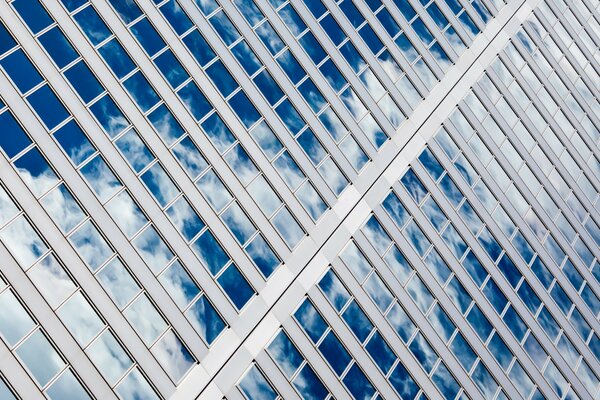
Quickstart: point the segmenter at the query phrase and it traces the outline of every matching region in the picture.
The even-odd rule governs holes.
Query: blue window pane
[[[328,396],[328,391],[309,365],[307,363],[293,381],[293,384],[303,398],[307,399],[316,400],[323,399]]]
[[[246,128],[249,128],[256,122],[260,119],[260,115],[254,106],[250,101],[247,96],[243,91],[240,91],[227,101],[240,119]]]
[[[0,146],[9,159],[10,159],[20,152],[32,142],[10,112],[5,112],[0,115],[0,125],[2,128],[2,132],[0,135]]]
[[[192,23],[185,13],[176,0],[172,0],[167,2],[162,6],[161,6],[160,10],[178,35],[180,35],[189,30],[193,25]]]
[[[46,192],[49,188],[58,182],[57,176],[37,148],[33,148],[19,158],[14,163],[14,165],[23,179],[36,196],[39,196]]]
[[[391,242],[389,235],[385,231],[377,219],[373,214],[363,227],[362,231],[368,239],[378,252],[379,254],[383,254],[389,246]]]
[[[244,69],[250,76],[254,74],[263,64],[258,59],[252,50],[245,41],[242,41],[236,45],[232,48],[232,52]]]
[[[158,203],[163,207],[172,201],[175,196],[179,193],[179,189],[178,189],[159,163],[156,163],[140,177],[141,179],[150,191]]]
[[[369,341],[366,346],[367,351],[375,361],[375,362],[384,374],[387,374],[395,361],[397,357],[378,331],[376,331]]]
[[[492,331],[492,327],[477,305],[475,304],[469,314],[467,318],[468,321],[481,339],[481,340],[485,342]]]
[[[238,310],[242,309],[254,294],[254,290],[252,288],[238,270],[234,264],[231,264],[217,280],[234,304]]]
[[[244,245],[256,231],[256,228],[238,204],[239,203],[234,203],[221,215],[222,219],[234,235],[240,244]]]
[[[344,378],[343,381],[346,386],[355,399],[368,399],[372,398],[375,392],[374,388],[360,368],[355,362],[352,366]]]
[[[235,80],[231,74],[226,68],[221,60],[217,60],[206,69],[208,75],[219,91],[224,97],[228,97],[233,91],[239,87],[238,83]]]
[[[112,138],[119,134],[124,129],[129,126],[129,122],[109,95],[106,95],[89,107],[92,113],[98,121],[106,133]]]
[[[419,160],[434,180],[437,181],[444,171],[444,169],[441,165],[433,155],[429,149],[430,148],[426,148],[419,157]]]
[[[130,28],[132,32],[136,38],[140,43],[148,55],[152,56],[165,47],[166,45],[155,29],[148,20],[146,17],[135,24]]]
[[[125,23],[128,24],[140,16],[142,12],[137,5],[134,0],[109,0],[110,4],[114,7],[118,14]]]
[[[210,47],[202,35],[196,30],[194,30],[183,39],[183,41],[190,51],[198,63],[203,66],[216,57],[215,53]]]
[[[371,275],[363,286],[371,298],[382,312],[383,314],[392,302],[393,302],[394,298],[390,291],[387,288],[382,280],[376,272]]]
[[[403,285],[407,282],[413,269],[402,253],[394,244],[384,257],[384,260],[390,268],[399,281]]]
[[[331,14],[329,14],[319,22],[320,24],[334,44],[337,46],[346,38],[346,36],[339,25],[335,20]]]
[[[278,395],[257,367],[254,364],[251,368],[240,382],[239,386],[249,400],[275,400]]]
[[[225,252],[222,247],[217,241],[210,231],[206,231],[201,237],[196,240],[192,246],[193,249],[203,262],[206,267],[208,268],[212,275],[216,275],[229,260],[229,256]]]
[[[22,50],[19,49],[1,60],[0,63],[4,69],[21,93],[25,93],[44,80]]]
[[[92,223],[88,221],[69,237],[70,240],[81,257],[92,271],[96,271],[106,260],[113,253],[112,250],[100,234]]]
[[[351,66],[355,73],[359,73],[362,70],[367,66],[366,62],[360,54],[352,42],[348,41],[340,49],[340,51],[346,60]]]
[[[320,344],[319,349],[324,357],[329,363],[337,375],[340,376],[352,359],[346,350],[332,331],[331,330]]]
[[[73,120],[71,120],[54,134],[54,136],[73,163],[76,166],[91,156],[96,150],[90,142],[77,123]]]
[[[234,2],[244,17],[253,28],[258,22],[262,21],[265,17],[255,3],[252,1],[235,0]]]
[[[500,315],[504,308],[507,303],[507,299],[501,290],[498,286],[493,280],[489,280],[485,287],[484,286],[483,292],[486,297]]]
[[[339,279],[331,268],[319,282],[318,285],[325,294],[330,302],[338,312],[343,308],[348,301],[350,297],[350,295]]]
[[[37,33],[54,22],[42,6],[38,0],[15,0],[12,4],[19,14],[24,20],[27,25],[35,35]]]
[[[270,105],[274,105],[276,103],[282,98],[284,94],[277,83],[272,77],[270,73],[266,70],[264,70],[253,79],[255,83],[260,91],[266,98]]]
[[[291,5],[287,4],[278,12],[285,23],[296,37],[308,28],[302,19]]]
[[[320,315],[309,300],[305,299],[304,301],[294,314],[294,316],[310,338],[316,344],[327,328],[327,324]]]
[[[197,185],[202,193],[213,208],[214,208],[218,214],[233,198],[221,180],[212,169],[203,175],[201,179],[197,181]]]
[[[102,203],[106,202],[122,185],[119,180],[114,174],[101,156],[96,156],[79,170],[80,171]]]
[[[80,61],[64,72],[65,76],[86,104],[98,96],[104,89],[84,61]]]
[[[277,58],[280,65],[286,74],[293,84],[296,84],[307,74],[289,50],[287,50]]]
[[[86,0],[61,0],[61,1],[68,11],[72,11],[76,9],[85,3],[86,3]]]
[[[62,31],[57,27],[55,27],[38,37],[38,39],[42,45],[59,68],[62,68],[78,57],[78,53],[74,49]]]
[[[388,213],[392,218],[399,228],[402,228],[406,222],[410,217],[409,213],[406,210],[394,192],[390,192],[390,193],[382,203],[382,205]]]
[[[109,29],[92,6],[88,6],[74,15],[74,18],[91,42],[95,45],[97,45],[112,35]]]
[[[152,113],[148,114],[148,118],[163,140],[170,146],[174,141],[185,133],[183,129],[172,114],[164,104],[156,108]]]
[[[16,44],[16,43],[8,31],[2,23],[0,23],[0,55],[4,54],[7,51],[17,45]]]
[[[211,104],[208,101],[204,95],[193,80],[186,85],[178,91],[180,97],[189,111],[196,120],[202,119],[212,108]]]
[[[361,28],[359,32],[361,36],[368,46],[373,53],[373,54],[377,54],[384,46],[384,45],[376,34],[372,27],[370,25],[366,25]]]
[[[327,56],[327,54],[316,38],[313,33],[309,31],[299,40],[300,43],[311,59],[316,66]]]
[[[123,82],[123,85],[143,112],[147,111],[160,101],[160,98],[140,70]]]
[[[189,78],[188,74],[183,68],[179,61],[175,57],[172,51],[169,49],[154,59],[155,64],[165,77],[171,86],[171,87],[176,88]]]
[[[421,333],[418,333],[411,343],[409,348],[417,360],[426,372],[429,373],[432,369],[437,361],[438,357],[434,350]]]
[[[305,122],[296,109],[288,99],[279,104],[275,110],[285,125],[292,134],[295,135],[305,126]]]
[[[192,208],[184,197],[181,197],[167,209],[167,214],[183,236],[188,242],[197,235],[204,226],[204,224]]]
[[[236,139],[229,128],[217,113],[214,113],[206,119],[201,125],[201,126],[217,149],[221,153],[225,152],[236,140]]]
[[[280,264],[280,260],[260,234],[246,247],[246,251],[252,260],[262,273],[267,279]]]
[[[194,181],[208,166],[208,164],[189,136],[181,141],[171,149],[175,156],[181,164],[188,175]]]
[[[268,350],[279,366],[287,376],[289,379],[293,375],[303,361],[303,357],[302,356],[288,337],[283,331],[280,331],[272,342],[268,345]]]
[[[458,333],[450,346],[450,350],[452,351],[466,371],[470,371],[477,358],[476,354],[471,347],[464,338],[461,333]]]
[[[436,370],[432,378],[432,379],[436,385],[440,390],[445,399],[454,399],[457,395],[460,387],[450,372],[445,365],[446,364],[441,363]]]
[[[145,262],[155,274],[161,271],[168,262],[173,259],[174,255],[170,249],[156,231],[152,225],[149,225],[145,230],[134,239],[133,243]]]
[[[225,13],[222,10],[217,13],[211,17],[210,22],[226,45],[229,46],[236,40],[241,36],[235,27]]]
[[[319,69],[336,93],[343,89],[347,82],[337,67],[332,60],[327,60]]]
[[[154,159],[154,157],[146,145],[140,138],[135,129],[132,129],[119,138],[115,143],[118,148],[136,173],[140,172],[144,168]]]
[[[406,369],[402,364],[398,363],[395,369],[390,375],[388,379],[394,388],[398,393],[402,399],[414,399],[419,391],[419,387]]]
[[[409,169],[401,179],[402,184],[403,184],[413,199],[419,204],[426,196],[428,192],[421,182],[412,169]]]
[[[200,289],[198,287],[178,260],[176,260],[160,275],[159,279],[161,283],[165,288],[168,293],[173,299],[179,308],[183,309],[187,307],[196,296],[200,293]]]
[[[285,46],[285,45],[282,41],[269,22],[266,22],[258,27],[255,31],[269,51],[274,55],[281,51]]]
[[[365,341],[367,337],[370,333],[373,328],[373,326],[357,303],[353,300],[348,307],[344,312],[342,316],[352,331],[361,343]]]
[[[186,313],[186,315],[194,327],[206,341],[210,346],[214,341],[226,327],[225,323],[205,296],[202,296],[198,301],[191,306]]]
[[[467,255],[463,261],[463,265],[471,277],[479,288],[482,285],[485,279],[488,275],[487,271],[480,262],[471,250]]]
[[[514,289],[516,287],[522,276],[510,258],[505,254],[500,260],[497,265],[499,269]]]
[[[315,135],[310,128],[304,131],[299,137],[298,135],[297,141],[308,156],[310,158],[314,165],[317,165],[326,157],[327,153]]]

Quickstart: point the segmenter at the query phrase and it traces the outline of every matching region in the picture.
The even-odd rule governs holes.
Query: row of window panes
[[[388,92],[364,59],[359,54],[353,44],[348,43],[340,45],[334,42],[338,47],[357,75],[367,90],[378,104],[396,130],[404,119],[404,115],[409,115],[422,98],[398,62],[383,43],[374,30],[353,2],[346,0],[337,3],[351,25],[360,36],[388,76],[398,89],[402,89],[401,94],[411,108],[403,110],[403,116],[391,98],[391,93]],[[333,32],[330,27],[328,34],[331,38]],[[346,35],[340,31],[340,37]],[[376,4],[370,4],[372,8]],[[396,29],[401,29],[396,25]]]
[[[124,266],[120,259],[99,232],[92,221],[80,206],[64,183],[48,163],[42,154],[25,133],[9,111],[5,111],[0,115],[11,123],[11,133],[20,147],[10,149],[18,154],[12,161],[14,167],[56,224],[74,247],[77,252],[118,306],[144,342],[167,371],[174,382],[180,381],[188,369],[192,367],[195,361],[185,346],[178,338],[166,321]],[[18,222],[4,228],[0,236],[9,249],[23,268],[28,268],[48,251],[48,247],[23,216]],[[144,237],[142,250],[152,253],[156,244],[160,248],[164,243],[153,240],[149,244]],[[58,293],[54,288],[47,287],[48,281],[41,280],[37,283],[45,288],[40,291],[54,295]],[[100,320],[95,313],[89,326],[97,327]],[[131,204],[116,203],[127,208],[132,208]],[[185,361],[183,366],[178,364],[179,356]],[[45,263],[52,266],[52,258],[48,258]],[[93,175],[97,177],[101,171],[94,170]],[[202,315],[196,315],[197,320],[201,320]],[[128,287],[130,291],[124,291],[124,286]],[[6,148],[1,149],[7,154]],[[127,192],[122,192],[128,198]],[[123,280],[118,281],[115,276]]]
[[[71,119],[54,132],[52,136],[58,143],[74,165],[88,182],[100,200],[126,235],[133,243],[155,275],[163,271],[166,264],[173,259],[173,254],[157,233],[155,229],[117,178],[75,121]],[[34,147],[15,161],[15,165],[36,196],[40,196],[57,183],[58,178],[36,148]],[[65,186],[61,185],[46,196],[42,202],[45,207],[56,211],[53,215],[59,226],[66,235],[70,234],[75,226],[79,225],[85,216]],[[10,143],[4,140],[0,144],[10,159],[30,144],[30,140],[10,113],[3,113],[0,118],[10,133]],[[158,163],[153,171],[148,171],[149,179],[141,178],[151,189],[170,182]],[[25,57],[20,60],[24,70],[31,71],[33,79],[18,75],[23,82],[31,82],[41,78],[29,60]],[[181,266],[178,261],[174,261],[163,275],[165,280],[170,275],[189,276]],[[138,144],[131,137],[137,138],[135,131],[131,130],[127,138],[120,142],[126,150]],[[55,214],[59,211],[61,202],[69,204],[72,212],[65,216]],[[67,112],[50,89],[47,94],[56,105],[61,107],[59,111],[64,111],[64,117],[69,117]],[[194,307],[204,308],[216,315],[208,302],[204,299],[196,303]],[[192,325],[204,332],[203,324],[198,324],[199,317],[190,311]],[[134,155],[140,157],[137,161],[142,162],[147,153]],[[214,338],[214,333],[204,337],[210,343]],[[189,279],[190,287],[195,287],[200,292],[196,284]],[[219,331],[225,327],[221,322]],[[156,184],[157,179],[161,181],[161,185]],[[90,260],[96,267],[96,260]],[[230,286],[237,286],[233,282]]]
[[[250,133],[263,152],[304,207],[313,219],[317,220],[327,208],[326,204],[302,171],[265,121],[251,103],[244,103],[246,108],[253,110],[250,114],[254,114],[262,121],[254,125]],[[216,56],[205,41],[196,44],[187,39],[192,35],[202,37],[195,26],[191,32],[186,34],[193,25],[176,0],[170,0],[161,4],[158,8],[176,33],[181,37],[183,42],[201,67],[205,69],[209,77],[222,93],[223,91],[219,86],[231,81],[233,86],[239,86],[231,76],[219,59],[209,66],[209,60]],[[268,194],[274,191],[267,186],[264,177],[260,176],[251,183],[247,179],[242,182],[248,188],[249,192],[268,217],[272,216],[277,208],[283,204],[277,197]],[[244,39],[237,41],[231,50],[247,73],[252,76],[260,67],[260,63]],[[345,178],[341,179],[341,173],[334,169],[330,179],[326,181],[330,187],[336,188]],[[235,139],[229,130],[225,130],[220,140],[224,145],[232,143]],[[257,167],[246,161],[238,170],[242,171],[246,175]],[[236,157],[240,151],[230,151],[229,157],[225,157],[227,162],[235,167]],[[337,168],[330,160],[322,163],[319,170],[323,177],[327,178],[325,171],[329,165]],[[280,231],[284,231],[283,215],[274,218],[274,222]],[[289,232],[286,240],[293,243],[294,237],[292,233],[299,233],[298,228]],[[326,152],[319,142],[314,142],[319,154]],[[243,107],[233,108],[243,121],[243,116],[239,114]],[[310,155],[311,147],[301,146],[306,153]],[[277,93],[276,87],[270,85],[269,89]],[[210,53],[211,57],[206,57],[203,53]],[[311,131],[307,131],[306,137],[310,136]],[[289,213],[286,209],[282,214]],[[263,87],[262,93],[267,93]],[[265,77],[269,73],[264,71]],[[293,223],[288,226],[293,227]]]
[[[284,330],[280,329],[267,347],[267,351],[288,380],[301,397],[306,400],[319,399],[323,400],[332,398],[328,390],[306,359],[300,352]]]
[[[592,270],[596,263],[595,258],[589,248],[577,234],[572,226],[566,219],[550,196],[546,193],[541,184],[531,172],[523,160],[492,119],[487,122],[487,127],[495,127],[492,139],[499,145],[500,149],[511,163],[514,168],[528,184],[529,191],[545,200],[542,203],[546,212],[551,219],[555,220],[559,230],[567,241],[573,248],[588,269]],[[558,266],[561,266],[566,255],[534,210],[523,212],[520,208],[525,221],[539,240],[549,252]],[[492,165],[489,169],[494,171],[494,176],[501,174],[505,171],[495,162],[491,164],[493,158],[479,137],[470,138],[475,132],[470,128],[467,121],[458,110],[453,116],[454,124],[460,126],[459,131],[465,140],[469,142],[474,151],[485,166]],[[532,156],[540,166],[545,159],[550,165],[550,171],[552,166],[541,149],[536,145],[532,149]],[[524,144],[535,143],[529,132],[523,127],[518,136]],[[476,104],[475,108],[483,107],[478,99],[471,93],[466,104]],[[506,175],[506,179],[496,180],[505,184],[501,190],[505,190],[510,178]],[[595,311],[598,307],[597,299],[593,303],[589,303],[590,308]],[[560,177],[555,169],[553,182],[557,181],[556,177]],[[529,205],[525,204],[522,208],[529,209]],[[495,204],[494,198],[489,204]],[[503,110],[502,115],[506,114],[507,110]],[[579,283],[574,287],[579,290]],[[492,91],[492,86],[487,89]],[[465,163],[469,168],[470,164]]]
[[[440,305],[439,300],[433,295],[424,282],[416,273],[406,258],[375,216],[372,216],[363,227],[362,231],[415,303],[417,307],[430,322],[435,330],[455,356],[468,374],[469,372],[486,399],[491,399],[500,396],[501,390],[485,366]],[[414,220],[407,224],[403,233],[422,258],[426,254],[424,262],[443,287],[451,272],[433,247],[429,252],[430,243]],[[371,277],[363,283],[363,287],[385,315],[392,300],[392,295],[374,271]],[[418,341],[409,343],[411,332],[416,329],[413,323],[409,321],[400,325],[405,327],[400,334],[427,374],[431,372],[420,360],[432,358],[422,354],[436,353],[429,345],[425,346],[420,343],[428,343],[421,335]],[[342,256],[346,265],[351,266],[354,275],[361,282],[364,276],[372,267],[356,246],[350,246]],[[384,201],[383,206],[390,215],[405,221],[410,218],[397,197],[392,191]],[[401,313],[394,312],[386,318],[398,324],[397,318],[404,315],[408,318],[402,309]],[[400,220],[393,220],[401,229]],[[430,350],[424,352],[420,347]],[[364,270],[359,272],[358,265]],[[454,397],[442,393],[448,398]],[[396,298],[394,303],[399,303]]]
[[[70,366],[52,343],[40,325],[26,309],[18,295],[12,287],[6,283],[0,274],[0,336],[9,349],[21,363],[39,388],[48,398],[57,400],[72,396],[81,399],[92,399],[87,391],[78,379]],[[14,393],[6,384],[0,375],[0,398],[8,400],[17,399]],[[128,393],[131,383],[135,384],[135,375],[140,371],[135,371],[129,379],[125,378],[117,391],[123,394]],[[102,346],[97,346],[88,353],[91,357],[102,355]],[[0,202],[5,203],[10,200],[2,188],[0,188]]]
[[[124,87],[156,130],[189,175],[189,168],[205,166],[204,158],[191,138],[183,129],[140,70],[135,71],[137,67],[91,5],[76,11],[73,17],[88,37],[117,78],[121,80]],[[227,147],[235,142],[229,130],[203,94],[159,36],[147,19],[142,16],[129,28],[147,53],[151,56],[155,56],[154,62],[173,87],[179,87],[177,93],[195,120],[199,122],[203,130],[219,150],[219,144]],[[234,222],[256,231],[253,225],[213,170],[206,168],[206,175],[196,181],[199,190],[218,214],[226,204],[234,203],[231,207],[240,210],[239,219]],[[130,123],[122,115],[114,130],[114,117],[104,124],[105,132],[113,139]],[[258,266],[265,262],[257,251],[251,252],[259,247],[268,248],[261,234],[256,233],[256,243],[247,249],[250,257]],[[170,193],[165,193],[171,186],[152,185],[149,189],[159,204],[169,197]],[[222,220],[235,235],[236,224],[221,215]],[[272,253],[274,265],[269,265],[265,272],[277,266],[276,257]],[[100,105],[98,112],[102,114],[105,110]],[[113,102],[113,106],[119,114],[121,113]],[[238,151],[246,153],[240,146]],[[215,184],[221,190],[215,191]],[[102,28],[98,34],[98,25]],[[94,105],[89,109],[94,112]],[[196,37],[199,42],[204,40]],[[104,115],[101,120],[107,120]]]
[[[458,213],[475,235],[486,252],[514,290],[540,324],[553,343],[558,339],[560,327],[519,271],[475,212],[475,208],[464,197],[447,173],[430,153],[426,151],[420,155],[420,161],[445,195],[452,208],[458,209]],[[463,262],[465,268],[479,287],[486,284],[482,291],[499,315],[504,315],[503,319],[515,337],[523,346],[536,365],[561,396],[567,393],[567,383],[562,374],[558,374],[553,361],[549,361],[546,353],[531,333],[525,338],[528,329],[523,319],[517,314],[512,306],[504,313],[508,300],[491,277],[487,279],[488,273],[478,261],[467,257]],[[578,373],[587,379],[588,387],[594,391],[598,381],[586,362],[582,360]],[[531,262],[530,267],[536,276],[553,277],[540,259],[536,256]],[[570,341],[563,333],[557,345],[561,351],[569,350],[571,355],[575,352],[574,360],[582,359]],[[556,302],[565,301],[572,304],[560,286],[555,284],[551,293]],[[456,247],[456,243],[462,243],[461,247],[468,248],[461,237],[456,237],[452,245]],[[571,366],[577,366],[577,363],[572,363]]]
[[[304,2],[306,6],[351,68],[352,72],[359,78],[365,90],[377,104],[392,126],[397,129],[420,100],[421,96],[398,63],[375,35],[374,31],[370,30],[371,38],[363,37],[366,42],[375,46],[370,48],[374,54],[380,53],[378,60],[396,87],[403,90],[402,95],[411,109],[401,110],[388,91],[330,12],[321,1]],[[279,14],[331,87],[348,109],[375,147],[379,148],[385,141],[386,135],[376,123],[360,96],[343,75],[331,56],[325,52],[314,36],[289,3],[279,9]],[[293,20],[288,14],[292,11],[298,17]],[[299,23],[305,31],[298,29]]]
[[[560,396],[568,392],[567,382],[562,374],[558,373],[554,362],[548,360],[547,353],[541,347],[523,320],[515,310],[499,287],[484,268],[467,244],[450,223],[444,233],[451,231],[451,235],[441,235],[450,249],[459,260],[463,259],[462,264],[490,303],[495,311],[506,324],[519,343],[523,343],[524,349],[547,379],[553,384]],[[509,282],[517,294],[535,316],[541,302],[533,292],[531,286],[522,279],[515,266],[506,254],[502,255],[503,250],[489,231],[480,221],[476,215],[473,208],[466,200],[462,203],[462,196],[447,174],[442,178],[447,180],[439,185],[445,195],[457,195],[459,206],[452,203],[453,207],[460,207],[459,214],[468,221],[473,221],[479,233],[478,240],[490,258],[496,261],[497,267]],[[528,378],[524,380],[520,378],[521,370],[512,371],[508,375],[516,385],[518,389],[524,397],[531,393],[533,382]],[[419,188],[420,198],[413,197],[418,204],[423,199],[429,199],[428,192],[415,176],[411,181],[412,190]],[[487,324],[477,324],[475,328],[479,336],[485,342]],[[439,212],[429,212],[427,216],[431,223],[435,225],[440,216]],[[497,359],[504,369],[508,369],[501,358]],[[429,211],[424,202],[420,208],[425,212]],[[435,267],[439,269],[439,263],[434,263]],[[500,357],[503,353],[493,355]],[[556,326],[555,321],[550,318]]]
[[[242,60],[242,55],[232,50],[240,43],[245,42],[237,30],[235,30],[236,37],[235,41],[226,37],[224,32],[219,29],[219,24],[226,20],[231,29],[236,29],[222,9],[217,15],[213,15],[209,19],[225,43],[231,50],[242,66],[251,77],[253,82],[283,123],[291,135],[299,145],[335,195],[339,196],[349,183],[329,152],[299,112],[250,47],[248,51],[254,63],[248,71],[248,60]],[[243,14],[247,21],[278,63],[291,82],[302,96],[316,115],[325,107],[326,102],[320,92],[273,28],[253,2],[247,2],[241,8],[242,12],[250,12],[251,16]],[[336,125],[341,124],[337,115],[326,113]],[[363,159],[365,154],[359,155],[358,160]],[[295,191],[296,185],[290,185]],[[358,147],[355,151],[363,152]]]
[[[325,130],[338,146],[356,171],[360,171],[369,159],[349,133],[347,128],[317,87],[292,54],[290,49],[280,51],[286,46],[254,2],[243,2],[235,1],[236,5],[248,23],[254,30],[271,54],[275,56],[276,60],[300,94],[320,121]],[[247,72],[251,75],[254,82],[272,106],[280,102],[284,95],[281,91],[271,92],[277,86],[269,72],[263,69],[264,65],[256,58],[256,66]],[[297,135],[297,140],[314,164],[323,158],[322,151],[312,145],[312,141],[300,138],[306,134]],[[306,27],[296,12],[288,5],[291,18],[298,30],[289,28],[296,35],[298,31],[302,32]],[[324,56],[324,51],[316,39],[310,43],[314,46],[311,51],[312,56]],[[284,120],[287,126],[291,123],[286,120],[284,112],[287,107],[276,106],[275,110]],[[237,59],[242,63],[241,55],[235,54]],[[300,131],[298,127],[291,132]]]

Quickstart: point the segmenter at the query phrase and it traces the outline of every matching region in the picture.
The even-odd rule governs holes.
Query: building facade
[[[600,1],[589,0],[5,0],[0,7],[0,399],[446,399],[600,399]]]

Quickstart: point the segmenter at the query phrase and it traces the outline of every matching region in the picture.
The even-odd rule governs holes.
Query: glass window
[[[343,308],[350,298],[350,295],[339,279],[335,274],[331,268],[328,271],[319,282],[318,285],[324,293],[334,307],[338,312]]]
[[[137,283],[117,256],[95,275],[119,309],[124,308],[133,298],[141,290]]]
[[[79,170],[90,185],[101,202],[104,203],[120,189],[122,185],[101,156],[97,156],[90,161]]]
[[[109,29],[92,6],[88,6],[74,15],[74,18],[93,45],[99,44],[111,35],[111,33]]]
[[[327,324],[320,315],[309,300],[306,298],[294,314],[294,316],[305,331],[313,343],[317,343],[327,328]]]
[[[160,101],[160,98],[141,71],[140,70],[123,82],[123,85],[136,103],[141,108],[142,112],[146,112]]]
[[[129,122],[109,95],[106,95],[89,107],[90,110],[96,118],[106,133],[112,138],[116,136],[126,128],[129,124]]]
[[[128,238],[132,237],[149,221],[126,190],[120,193],[109,201],[105,206],[106,209],[118,225]]]
[[[179,190],[164,170],[160,163],[156,163],[140,176],[140,178],[160,205],[162,207],[164,207],[174,199],[179,192]]]
[[[352,331],[361,343],[363,343],[371,332],[373,328],[372,324],[355,300],[354,299],[343,313],[342,317],[348,325]]]
[[[79,61],[78,63],[72,66],[63,73],[84,102],[86,104],[98,96],[105,90],[84,61]]]
[[[217,280],[234,304],[238,310],[241,310],[248,301],[252,298],[255,293],[253,289],[242,275],[234,264],[230,264],[230,266],[221,274]]]
[[[209,301],[206,296],[202,296],[186,311],[186,315],[194,327],[209,345],[213,343],[214,341],[225,328],[226,326],[223,320]]]
[[[169,295],[173,298],[176,304],[182,309],[186,308],[190,303],[200,292],[198,287],[178,260],[176,260],[160,275],[159,279]]]
[[[81,292],[78,292],[67,301],[57,312],[58,315],[68,329],[82,347],[84,347],[96,336],[105,325],[94,310],[83,296]]]
[[[50,187],[54,186],[59,180],[55,173],[37,148],[33,148],[27,152],[14,162],[14,164],[21,177],[37,197],[47,192]]]
[[[141,295],[130,305],[124,313],[128,320],[133,326],[136,331],[147,345],[151,345],[156,340],[158,336],[166,330],[167,324],[150,301],[146,295]]]
[[[90,268],[92,271],[96,271],[106,260],[113,253],[112,250],[97,230],[91,221],[87,221],[76,231],[69,237],[70,240],[79,254]]]
[[[291,248],[295,248],[305,235],[303,230],[296,221],[286,207],[283,207],[277,214],[273,219],[273,223],[278,231],[283,237],[287,245]]]
[[[207,162],[189,136],[186,137],[173,147],[172,150],[175,156],[182,165],[184,169],[193,181],[209,166]]]
[[[180,62],[177,60],[172,51],[169,49],[164,52],[154,59],[154,63],[162,73],[169,83],[172,88],[176,88],[180,86],[183,82],[189,78],[188,73],[184,69]]]
[[[143,18],[129,28],[149,56],[152,56],[166,46],[165,43],[156,30],[150,23],[147,18]],[[120,3],[123,1],[114,1],[112,3]],[[126,1],[122,3],[127,3]]]
[[[163,367],[171,379],[175,382],[180,382],[187,372],[196,364],[195,360],[181,341],[175,334],[173,330],[169,330],[152,348],[152,352]]]
[[[10,54],[0,61],[0,64],[21,93],[25,93],[42,82],[44,80],[32,63],[21,49],[18,50]]]
[[[282,330],[276,336],[272,342],[268,345],[267,349],[279,366],[287,376],[290,379],[304,360],[302,356],[288,337]]]
[[[343,380],[344,383],[348,389],[355,399],[368,399],[372,398],[375,392],[374,388],[358,365],[359,364],[354,363],[350,368]]]
[[[367,351],[375,361],[375,362],[382,372],[387,375],[397,358],[396,356],[390,347],[385,341],[381,335],[377,330],[369,341],[366,346]]]
[[[38,384],[43,387],[64,367],[65,363],[50,343],[41,330],[38,330],[30,336],[17,348],[16,352]]]
[[[205,225],[192,208],[184,197],[181,197],[168,208],[166,212],[175,226],[177,227],[179,231],[187,241],[189,241],[196,236]]]
[[[278,266],[280,264],[280,260],[265,240],[261,234],[258,234],[246,248],[246,252],[265,277],[269,277]]]
[[[134,239],[133,243],[136,248],[146,263],[154,273],[160,272],[167,263],[173,258],[173,254],[166,244],[158,234],[153,226],[150,225]]]
[[[0,232],[0,236],[6,246],[15,258],[24,269],[28,268],[34,262],[48,250],[47,246],[23,215],[15,220]]]
[[[236,81],[231,74],[226,68],[221,60],[217,60],[206,69],[206,72],[217,88],[223,97],[228,97],[233,91],[239,87],[238,83]]]
[[[12,4],[22,18],[30,29],[35,34],[54,22],[42,6],[38,0],[15,0]]]
[[[62,266],[53,254],[49,254],[43,259],[28,271],[29,277],[37,287],[51,307],[55,308],[61,304],[65,299],[75,291],[77,287],[73,282]]]
[[[394,299],[393,295],[391,293],[377,273],[373,273],[368,279],[363,286],[365,290],[369,295],[381,311],[382,313],[386,313],[385,312]]]
[[[7,346],[12,347],[34,328],[35,323],[16,297],[11,290],[5,290],[0,296],[0,326],[0,332]]]
[[[390,375],[388,379],[392,385],[396,390],[402,399],[414,399],[419,391],[419,387],[409,373],[405,367],[400,363],[398,363],[395,369]]]
[[[212,275],[216,275],[230,259],[221,246],[214,237],[211,232],[207,230],[194,243],[192,248],[200,258],[205,266],[208,268]]]
[[[159,398],[147,381],[143,376],[140,371],[136,368],[129,373],[118,386],[116,390],[120,397],[125,398],[132,398],[130,399],[141,398],[151,400]]]
[[[229,128],[217,113],[214,113],[204,121],[201,126],[211,141],[220,153],[224,152],[237,140]]]
[[[352,359],[339,340],[332,331],[330,331],[321,342],[318,347],[324,357],[338,376],[340,377]]]
[[[53,382],[49,389],[46,390],[46,394],[53,400],[68,399],[79,399],[83,400],[91,398],[82,385],[76,378],[71,370],[69,369],[62,374],[57,380]],[[2,394],[0,389],[0,395]]]
[[[30,94],[27,98],[28,101],[47,128],[51,130],[68,117],[69,115],[67,111],[50,87],[46,84],[34,92]]]
[[[222,213],[222,219],[232,232],[240,244],[244,245],[256,231],[256,228],[241,208],[237,202],[235,202]]]
[[[66,153],[75,166],[79,165],[93,154],[96,150],[92,143],[88,139],[77,123],[73,119],[57,131],[54,135],[55,138]]]
[[[249,400],[275,400],[278,396],[277,394],[271,385],[266,379],[262,373],[254,363],[250,369],[242,379],[238,385]]]
[[[87,348],[86,352],[96,367],[100,372],[108,381],[112,385],[130,368],[133,363],[127,354],[120,345],[110,331],[107,330],[99,337]]]
[[[118,79],[121,79],[134,69],[135,65],[126,51],[116,38],[113,38],[98,49],[98,51],[107,64]]]
[[[233,198],[221,180],[212,169],[211,169],[197,181],[197,185],[204,196],[217,213],[220,213],[223,209]]]
[[[11,159],[29,145],[31,141],[21,126],[10,112],[5,112],[0,115],[0,124],[3,130],[3,134],[0,137],[0,146],[9,159]]]

